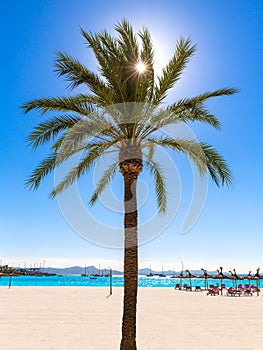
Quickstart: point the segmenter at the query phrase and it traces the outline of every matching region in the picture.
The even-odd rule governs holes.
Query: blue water
[[[96,279],[91,279],[90,277],[74,276],[61,276],[63,277],[55,276],[48,277],[44,276],[40,277],[28,276],[21,276],[15,277],[13,276],[11,281],[13,286],[76,286],[103,287],[108,287],[110,282],[110,277],[99,277]],[[180,283],[180,279],[165,277],[166,278],[158,277],[149,277],[139,276],[139,280],[138,283],[139,287],[174,287],[176,283]],[[119,287],[123,286],[123,276],[113,276],[112,282],[114,287]],[[204,279],[193,279],[191,282],[193,287],[198,286],[204,287]],[[0,277],[0,286],[8,286],[10,281],[10,277]],[[207,279],[208,286],[211,284],[220,286],[220,281],[211,279]],[[225,283],[226,287],[230,287],[233,286],[233,281],[229,280],[224,280],[223,283]],[[182,285],[186,283],[186,284],[190,285],[189,279],[186,278],[182,280]],[[236,282],[238,283],[242,283],[243,286],[250,282],[246,280],[241,281]],[[251,285],[256,283],[255,281],[251,281]],[[260,282],[263,284],[261,280]]]

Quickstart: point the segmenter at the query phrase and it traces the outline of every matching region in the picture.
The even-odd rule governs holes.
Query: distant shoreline
[[[109,288],[110,284],[110,277],[103,277],[67,275],[65,276],[3,276],[0,279],[0,286],[7,287],[63,287],[104,287]],[[181,278],[170,278],[171,276],[162,277],[158,276],[151,277],[139,276],[138,279],[138,284],[139,288],[145,287],[150,288],[174,288],[177,283],[182,289],[184,285],[191,287],[194,291],[197,286],[202,289],[204,289],[210,285],[214,285],[220,287],[223,282],[226,288],[234,287],[241,284],[244,288],[246,284],[251,285],[255,285],[260,288],[263,287],[263,280],[229,279],[202,278],[191,278],[187,277]],[[123,287],[124,283],[124,277],[118,275],[112,277],[112,287],[115,288]]]

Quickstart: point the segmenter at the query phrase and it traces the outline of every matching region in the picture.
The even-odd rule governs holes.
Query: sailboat
[[[150,273],[145,276],[148,277],[153,277],[154,276],[151,270],[151,265],[150,267]]]
[[[158,277],[166,277],[166,276],[163,272],[163,265],[162,268],[162,273],[158,275],[160,276]]]
[[[99,266],[99,271],[98,269],[99,273],[94,273],[93,276],[97,278],[98,277],[103,277],[102,273],[101,275],[100,263]]]
[[[88,277],[87,273],[87,269],[85,264],[85,273],[80,275],[83,277]]]

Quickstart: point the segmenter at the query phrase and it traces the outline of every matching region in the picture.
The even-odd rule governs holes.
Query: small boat
[[[82,277],[88,277],[87,273],[87,269],[85,264],[85,270],[84,274],[81,274]]]
[[[145,276],[148,277],[153,277],[154,275],[151,270],[151,265],[150,267],[150,273]]]
[[[150,273],[145,276],[147,277],[153,277],[155,275],[151,273]]]
[[[166,276],[163,272],[163,265],[162,268],[162,273],[158,275],[160,276],[158,277],[166,277]]]

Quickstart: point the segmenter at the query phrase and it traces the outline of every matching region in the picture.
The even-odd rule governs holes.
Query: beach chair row
[[[261,290],[257,287],[258,286],[245,284],[243,288],[242,284],[238,284],[237,288],[232,287],[228,288],[227,289],[225,284],[222,284],[222,289],[222,290],[226,290],[226,295],[229,296],[253,296],[254,293],[259,293],[260,291]],[[207,291],[207,295],[215,296],[220,294],[221,290],[218,286],[210,285],[208,289],[203,289],[199,286],[192,287],[185,283],[182,287],[179,283],[177,283],[174,288],[179,290],[190,291],[202,292],[203,290]]]
[[[240,283],[237,288],[232,287],[226,289],[226,288],[225,287],[225,285],[222,285],[222,289],[225,289],[227,292],[226,296],[249,296],[253,296],[253,293],[258,293],[261,291],[260,290],[257,286],[251,285],[253,286],[245,285],[244,289],[243,287]],[[220,288],[217,286],[210,285],[208,289],[207,294],[208,295],[214,296],[219,295],[220,291]]]

